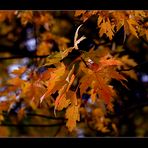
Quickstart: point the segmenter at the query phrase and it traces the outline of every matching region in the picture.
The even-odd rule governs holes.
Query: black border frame
[[[106,0],[0,0],[0,9],[3,10],[9,10],[7,9],[16,10],[16,9],[23,10],[76,10],[84,9],[91,10],[98,9],[103,10],[126,10],[148,10],[148,1],[146,0]]]
[[[130,1],[124,0],[0,0],[0,10],[79,10],[83,9],[90,10],[96,10],[94,9],[101,10],[148,10],[148,0],[128,0]],[[111,137],[107,138],[103,138],[99,137],[97,138],[93,137],[89,138],[39,138],[17,137],[13,137],[11,138],[0,138],[0,147],[15,147],[13,148],[20,147],[18,148],[23,147],[29,146],[30,147],[34,146],[38,147],[42,146],[43,147],[50,147],[54,146],[63,147],[67,146],[68,147],[75,147],[79,146],[83,148],[88,147],[102,147],[110,146],[108,147],[114,147],[118,146],[119,147],[123,146],[125,147],[136,146],[141,148],[145,146],[146,142],[148,142],[148,138],[140,138],[132,137],[134,138],[129,137],[123,138],[118,137],[114,138]]]

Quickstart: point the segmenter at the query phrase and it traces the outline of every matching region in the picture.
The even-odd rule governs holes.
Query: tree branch
[[[11,124],[7,123],[4,123],[0,124],[0,126],[14,127],[53,127],[63,125],[65,125],[64,121],[63,123],[49,124],[13,124],[9,123]]]
[[[61,117],[53,117],[40,114],[28,113],[27,112],[27,116],[35,116],[48,119],[57,120],[67,120],[65,118]]]
[[[48,119],[57,120],[67,120],[63,117],[54,117],[40,114],[30,113],[26,113],[27,116],[35,116]],[[7,113],[0,113],[5,116],[9,116],[11,114]]]
[[[7,60],[16,59],[29,58],[46,58],[50,55],[39,56],[35,55],[36,56],[31,55],[23,56],[25,55],[21,56],[17,56],[5,57],[0,57],[0,60]]]
[[[87,68],[88,68],[88,66],[83,58],[81,56],[81,59]]]

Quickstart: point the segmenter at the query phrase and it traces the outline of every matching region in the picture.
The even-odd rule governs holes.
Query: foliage
[[[122,54],[127,50],[116,42],[116,36],[121,30],[123,34],[122,46],[131,38],[141,40],[147,43],[148,37],[147,23],[148,11],[116,11],[110,10],[106,11],[96,10],[92,11],[78,10],[69,12],[43,11],[0,11],[0,24],[1,30],[0,35],[5,37],[5,42],[0,41],[3,46],[11,48],[11,51],[4,50],[2,54],[0,87],[0,97],[4,99],[0,101],[0,124],[1,122],[0,132],[2,136],[11,136],[15,135],[20,136],[19,131],[23,129],[24,135],[37,136],[35,135],[45,136],[52,132],[55,137],[58,130],[58,135],[66,136],[70,134],[74,136],[78,128],[77,123],[81,125],[82,123],[90,129],[103,133],[118,135],[118,130],[116,126],[116,122],[112,120],[109,116],[115,114],[114,102],[122,101],[122,96],[120,96],[119,91],[116,87],[117,85],[124,90],[129,91],[128,86],[128,79],[138,80],[137,73],[131,68],[137,66],[137,62],[127,54]],[[93,16],[97,21],[96,28],[88,28],[88,34],[84,30],[85,24],[91,22]],[[29,126],[27,131],[22,125],[30,125],[38,122],[39,126],[36,131]],[[20,67],[9,72],[7,68],[18,62]],[[80,45],[88,41],[89,37],[93,43],[93,46],[84,47]],[[28,30],[28,36],[26,40],[20,35],[24,30]],[[66,19],[59,18],[66,15],[77,27],[72,26]],[[27,49],[27,42],[31,39],[35,42],[33,46]],[[95,29],[96,36],[93,38],[89,29]],[[29,57],[28,62],[24,64],[21,59],[23,57]],[[11,125],[21,127],[16,132]],[[47,126],[45,133],[41,133],[43,126]],[[14,46],[18,48],[17,55],[15,52]],[[67,34],[74,28],[72,35]],[[19,46],[20,40],[23,40]],[[16,32],[13,31],[17,28]],[[9,127],[4,125],[10,125]],[[59,126],[59,129],[55,126]]]

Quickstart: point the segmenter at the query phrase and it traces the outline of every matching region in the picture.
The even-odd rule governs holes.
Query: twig
[[[84,59],[81,57],[81,59],[87,68],[89,68]]]
[[[54,133],[54,137],[56,137],[60,131],[62,127],[62,126],[63,125],[59,126],[55,134]]]
[[[40,114],[27,113],[27,116],[35,116],[48,119],[59,120],[67,120],[65,118],[61,117],[53,117]]]
[[[0,60],[7,60],[16,59],[29,58],[46,58],[50,55],[39,56],[35,55],[36,56],[32,55],[25,55],[21,56],[17,56],[5,57],[0,57]]]
[[[35,116],[48,119],[57,120],[67,120],[65,118],[61,117],[53,117],[45,115],[32,113],[26,113],[27,116]],[[5,113],[0,113],[5,116],[9,116],[11,114]]]
[[[0,125],[0,126],[4,126],[13,127],[53,127],[63,125],[65,125],[65,123],[61,123],[51,124],[13,124],[9,123],[11,124],[7,123],[3,123],[1,124]]]

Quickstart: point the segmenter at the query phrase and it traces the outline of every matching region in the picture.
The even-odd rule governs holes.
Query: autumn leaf
[[[131,31],[132,34],[138,38],[137,32],[135,27],[138,27],[138,23],[132,19],[127,20],[127,22],[129,26],[129,29]],[[136,26],[134,27],[134,26]]]
[[[78,105],[77,96],[75,91],[73,91],[69,90],[66,95],[67,99],[69,99],[72,105]]]
[[[16,78],[12,78],[7,81],[8,84],[15,86],[21,86],[23,84],[24,80],[23,80],[18,77],[14,77]]]
[[[26,70],[27,69],[26,66],[24,66],[18,69],[13,70],[12,73],[13,74],[14,74],[18,76],[22,75]]]
[[[136,66],[138,64],[136,62],[127,55],[123,55],[125,56],[120,57],[120,61],[125,64],[129,66]]]
[[[103,18],[100,14],[97,21],[97,23],[98,27],[101,23],[103,19]]]
[[[71,100],[71,97],[75,95],[70,96],[70,98],[68,98],[67,95],[69,93],[69,89],[72,84],[74,80],[75,76],[76,75],[72,74],[74,70],[74,66],[73,66],[69,73],[68,74],[68,75],[66,79],[66,81],[69,83],[67,83],[59,90],[59,94],[57,98],[56,97],[55,105],[54,114],[56,115],[55,109],[56,111],[56,109],[58,110],[62,110],[62,109],[67,107],[72,101],[72,103],[74,102],[72,98]],[[75,97],[76,99],[76,96]],[[77,103],[76,104],[77,106]]]
[[[79,110],[79,106],[71,105],[67,108],[65,116],[67,120],[68,118],[66,125],[68,128],[70,132],[74,130],[76,127],[76,121],[79,121],[80,119]]]
[[[24,25],[26,25],[28,22],[32,22],[33,14],[33,12],[31,11],[26,11],[24,12],[18,12],[18,13],[17,17],[21,19],[21,23]]]
[[[87,11],[85,10],[76,10],[75,13],[75,17],[80,16],[80,15],[85,13]]]
[[[125,56],[120,57],[120,60],[123,64],[123,68],[126,69],[130,69],[128,68],[133,67],[137,65],[137,63],[127,55],[123,55]],[[134,70],[131,70],[127,71],[122,71],[122,73],[132,78],[133,79],[137,80],[137,78],[138,80],[137,75]]]
[[[40,98],[40,102],[42,102],[44,98],[48,95],[50,95],[56,91],[58,89],[54,86],[56,86],[56,82],[57,84],[60,79],[65,73],[65,66],[62,62],[55,70],[50,73],[50,80],[49,78],[48,82],[47,86],[48,84],[47,88],[48,86],[46,93]]]
[[[55,109],[53,110],[63,110],[61,109],[65,108],[70,104],[70,100],[68,99],[66,99],[66,94],[67,84],[66,84],[59,90],[59,94],[57,98],[56,97],[55,105]]]
[[[92,103],[95,103],[97,94],[94,89],[91,89],[90,94],[92,95],[90,97],[92,101]],[[93,88],[93,87],[92,86],[92,88]]]
[[[69,48],[66,49],[66,50],[58,52],[55,52],[55,53],[48,56],[46,62],[46,64],[44,66],[55,64],[59,62],[63,59],[71,52],[73,52],[71,51],[75,48],[71,47]]]
[[[98,59],[99,60],[98,64],[92,61],[88,63],[88,68],[86,67],[84,63],[80,63],[80,67],[83,73],[83,77],[80,80],[80,92],[81,96],[83,95],[89,87],[92,89],[91,92],[92,101],[94,102],[96,100],[96,96],[98,93],[99,98],[103,100],[104,102],[108,107],[108,108],[112,109],[111,107],[111,103],[113,99],[113,98],[116,94],[112,86],[108,85],[111,80],[112,79],[116,79],[122,83],[123,85],[125,84],[121,81],[124,80],[126,80],[123,76],[116,71],[115,67],[122,65],[122,63],[118,60],[113,58],[109,55],[108,54]],[[92,67],[91,65],[94,65],[95,63],[95,68],[94,66]]]
[[[38,45],[36,54],[39,56],[44,56],[45,54],[45,56],[50,54],[51,52],[51,50],[53,46],[52,44],[44,41],[45,42],[42,42]]]

